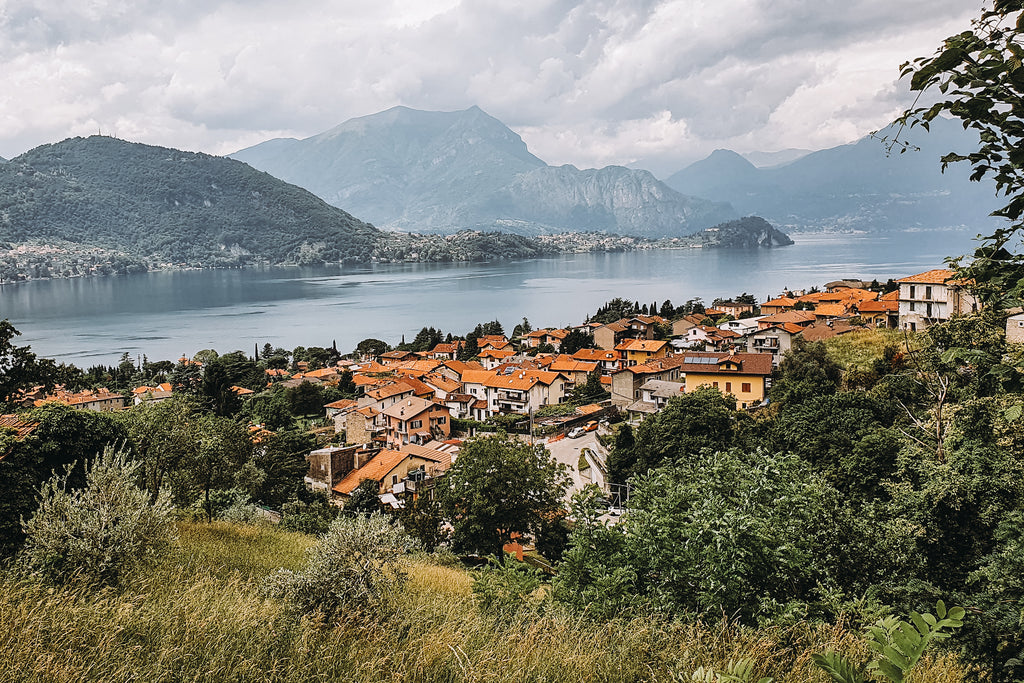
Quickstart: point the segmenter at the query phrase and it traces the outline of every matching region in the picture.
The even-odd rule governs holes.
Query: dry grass
[[[741,629],[720,625],[710,627],[639,618],[596,625],[556,609],[503,620],[479,613],[473,602],[468,573],[416,559],[410,568],[410,581],[389,615],[377,620],[318,627],[290,622],[278,603],[259,594],[260,578],[278,566],[298,567],[311,538],[272,530],[201,524],[181,526],[182,550],[160,569],[117,592],[46,588],[36,583],[7,580],[0,585],[0,681],[350,681],[564,681],[585,682],[667,681],[680,673],[686,680],[699,665],[723,667],[731,658],[748,657],[759,663],[758,675],[772,675],[777,683],[826,680],[811,665],[809,653],[827,648],[867,655],[859,636],[839,627],[799,625],[788,629]],[[944,656],[927,664],[913,680],[952,683],[964,680],[964,673],[954,657]]]

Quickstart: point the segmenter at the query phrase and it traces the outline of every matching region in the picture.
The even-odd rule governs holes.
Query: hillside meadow
[[[279,567],[298,569],[315,538],[274,529],[218,523],[179,523],[176,549],[155,568],[117,589],[55,588],[5,574],[0,600],[0,680],[16,682],[145,681],[602,681],[688,681],[699,666],[722,668],[741,656],[757,662],[757,676],[773,676],[775,683],[828,680],[811,664],[810,653],[834,648],[864,660],[868,657],[859,628],[800,623],[757,630],[733,627],[725,623],[705,625],[641,617],[597,623],[555,607],[527,609],[503,620],[482,612],[473,600],[471,573],[426,555],[410,556],[406,589],[394,598],[386,616],[355,618],[336,624],[297,622],[277,600],[262,596],[261,586],[267,575]],[[954,655],[935,652],[907,680],[952,683],[965,680],[966,671]]]

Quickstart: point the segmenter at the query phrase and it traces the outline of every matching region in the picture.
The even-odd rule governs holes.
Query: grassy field
[[[874,360],[881,358],[886,346],[894,346],[905,354],[909,348],[915,350],[920,347],[921,340],[918,334],[905,335],[902,330],[874,329],[847,333],[824,341],[828,356],[845,370],[855,367],[863,369],[869,368]]]
[[[427,558],[411,560],[410,581],[385,618],[326,625],[293,622],[279,603],[260,594],[261,579],[277,567],[300,568],[310,536],[217,523],[181,525],[179,550],[160,567],[119,590],[54,589],[25,581],[3,580],[0,593],[0,681],[120,682],[137,681],[516,681],[687,681],[698,666],[723,666],[731,659],[748,656],[759,664],[758,675],[772,675],[777,683],[827,680],[812,667],[809,653],[829,648],[867,656],[859,635],[838,626],[798,625],[790,628],[753,630],[719,625],[708,627],[646,618],[598,624],[554,610],[502,621],[477,611],[470,591],[471,577],[464,570],[436,565]],[[940,656],[927,661],[910,681],[952,683],[964,680],[964,671],[953,656]]]

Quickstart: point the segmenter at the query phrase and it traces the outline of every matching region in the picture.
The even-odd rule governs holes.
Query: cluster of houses
[[[562,346],[573,328],[533,330],[512,341],[501,335],[480,336],[473,360],[459,360],[465,341],[444,342],[425,352],[391,351],[371,357],[339,361],[335,367],[312,370],[299,364],[295,372],[268,368],[268,384],[335,383],[346,370],[359,390],[358,398],[335,401],[324,408],[343,444],[311,452],[306,483],[344,501],[364,479],[376,480],[382,500],[400,506],[401,497],[431,484],[457,457],[459,441],[452,439],[452,419],[486,420],[496,415],[515,414],[529,417],[545,406],[563,403],[574,389],[595,377],[610,394],[610,404],[635,419],[660,411],[672,397],[707,385],[735,398],[737,410],[753,408],[765,403],[773,370],[798,336],[813,342],[866,327],[900,328],[915,332],[956,315],[976,311],[979,303],[949,270],[933,270],[897,280],[899,288],[882,296],[858,280],[828,283],[822,292],[787,292],[762,304],[756,316],[753,303],[721,302],[713,309],[670,321],[655,315],[637,315],[609,323],[587,323],[575,328],[593,335],[593,347],[562,354]],[[93,410],[122,409],[128,398],[102,390],[73,393],[58,390],[45,395],[25,395],[32,405],[55,401]],[[167,383],[133,390],[134,404],[172,397],[174,388]],[[1024,316],[1011,317],[1007,331],[1024,338]],[[729,319],[715,326],[712,319]],[[238,394],[253,392],[237,387]]]

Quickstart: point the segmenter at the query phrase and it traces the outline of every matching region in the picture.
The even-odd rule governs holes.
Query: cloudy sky
[[[911,102],[904,85],[897,82],[899,63],[932,52],[944,37],[964,29],[981,4],[959,0],[517,0],[302,0],[286,3],[274,0],[0,0],[0,155],[9,158],[40,144],[99,131],[133,141],[225,154],[275,136],[308,137],[346,120],[400,104],[419,109],[455,110],[476,104],[520,133],[533,152],[550,163],[588,167],[615,164],[641,165],[664,175],[720,146],[742,151],[771,151],[792,147],[817,149],[851,141],[883,125]]]

